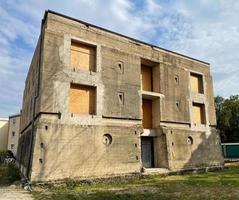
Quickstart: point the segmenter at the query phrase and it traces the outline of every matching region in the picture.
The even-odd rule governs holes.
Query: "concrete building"
[[[17,152],[18,142],[19,138],[20,124],[20,116],[22,115],[19,114],[15,115],[9,116],[9,120],[8,135],[8,150],[10,150],[16,158]]]
[[[215,128],[216,123],[212,80],[209,64],[205,62],[140,41],[52,11],[46,11],[42,24],[41,33],[25,83],[21,122],[21,136],[19,142],[18,160],[20,164],[22,172],[33,181],[45,181],[69,178],[96,177],[122,174],[139,173],[146,168],[165,168],[169,170],[174,170],[223,165],[223,159],[220,144],[220,139]]]
[[[7,150],[8,140],[8,119],[6,118],[0,118],[0,151],[3,151]]]

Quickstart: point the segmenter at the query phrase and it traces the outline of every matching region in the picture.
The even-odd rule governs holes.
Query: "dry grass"
[[[187,200],[191,199],[202,200],[211,199],[224,200],[239,199],[239,167],[238,163],[234,164],[230,163],[228,169],[212,172],[197,174],[192,174],[162,177],[157,175],[151,176],[141,176],[124,179],[114,179],[106,181],[81,184],[71,182],[66,186],[58,188],[45,188],[34,192],[35,199],[55,199],[59,200],[66,199],[70,200],[85,199],[94,200],[99,199],[105,200],[109,199],[118,200],[122,199],[123,200],[131,199],[136,200],[144,200],[151,199],[149,200],[164,199],[176,199]]]

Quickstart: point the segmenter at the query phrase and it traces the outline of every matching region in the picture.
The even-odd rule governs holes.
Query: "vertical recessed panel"
[[[151,129],[152,127],[152,100],[144,99],[143,100],[143,104],[142,108],[143,116],[143,128],[147,129]]]
[[[152,91],[152,68],[144,65],[141,65],[141,82],[142,90],[147,91]]]

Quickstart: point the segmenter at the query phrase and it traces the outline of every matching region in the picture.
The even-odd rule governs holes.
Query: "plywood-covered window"
[[[152,100],[144,99],[143,100],[142,108],[143,116],[143,128],[148,129],[152,129]]]
[[[198,93],[204,94],[203,93],[203,80],[202,75],[194,73],[191,73],[190,75],[191,91]]]
[[[88,114],[92,115],[96,113],[96,88],[91,86],[87,86],[75,84],[71,84],[70,88],[70,92],[69,96],[70,96],[69,110],[71,113],[82,114]]]
[[[94,46],[88,45],[86,44],[73,41],[71,43],[71,67],[77,69],[85,70],[90,71],[96,71],[96,47]]]
[[[142,90],[147,91],[153,91],[152,82],[152,67],[150,67],[145,65],[141,65],[141,82]]]
[[[192,118],[193,122],[195,125],[206,124],[205,113],[205,106],[204,104],[194,103],[192,105]]]

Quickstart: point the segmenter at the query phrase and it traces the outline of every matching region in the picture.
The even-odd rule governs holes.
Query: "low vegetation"
[[[0,151],[0,186],[4,186],[9,185],[18,180],[20,180],[20,173],[16,166],[15,165],[13,161],[15,161],[13,157],[11,152],[7,151]],[[8,161],[10,160],[11,162]]]
[[[14,164],[4,165],[6,164],[0,164],[0,186],[4,186],[9,185],[18,180],[20,180],[20,175],[19,171]]]
[[[186,200],[193,199],[200,200],[213,199],[234,200],[239,199],[239,164],[234,165],[230,165],[228,169],[205,173],[169,176],[163,177],[158,175],[148,176],[137,176],[129,178],[115,178],[110,180],[79,183],[71,182],[67,183],[65,186],[59,187],[51,187],[41,188],[39,187],[33,192],[35,199],[63,200],[64,199],[70,200],[85,199],[93,200],[100,199],[105,200],[110,199],[125,200],[129,199],[134,200],[141,200],[176,199]]]

